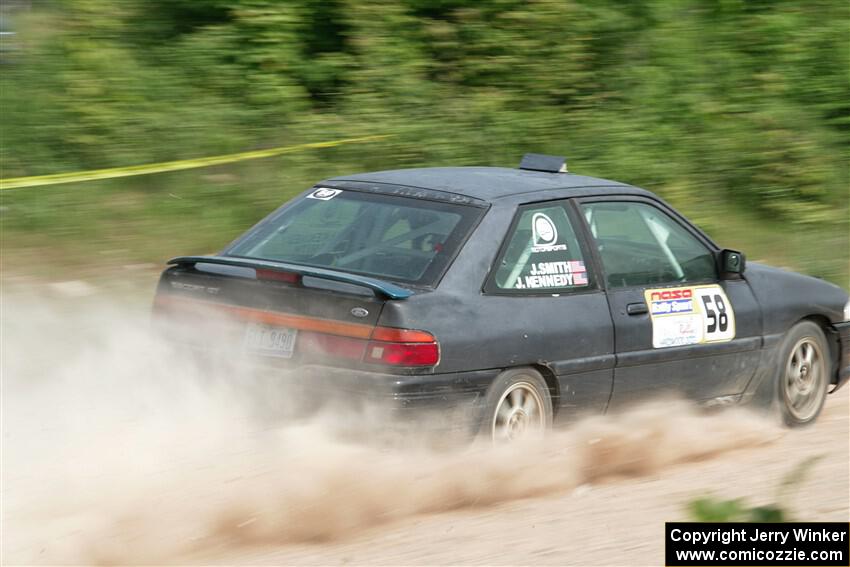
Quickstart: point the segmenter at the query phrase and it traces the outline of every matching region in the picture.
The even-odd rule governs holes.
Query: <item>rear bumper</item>
[[[300,365],[288,367],[278,364],[266,366],[256,360],[240,368],[250,367],[247,373],[260,383],[268,399],[268,411],[281,416],[305,417],[316,414],[334,415],[341,422],[357,423],[366,415],[368,422],[382,428],[428,434],[446,432],[465,437],[478,431],[488,387],[499,373],[499,369],[451,373],[415,375],[387,374],[373,371],[321,365]]]
[[[363,406],[372,405],[390,409],[398,415],[417,411],[474,413],[483,402],[487,389],[502,369],[495,369],[433,374],[398,374],[383,372],[379,369],[349,368],[292,359],[246,356],[235,349],[221,348],[217,350],[207,345],[176,340],[169,338],[176,350],[192,358],[195,364],[206,371],[215,372],[225,368],[237,373],[245,371],[246,375],[257,379],[270,391],[278,390],[288,395],[301,395],[312,401],[325,401],[343,400]]]
[[[499,369],[453,373],[421,375],[398,375],[317,365],[300,366],[293,374],[298,374],[298,385],[306,391],[317,392],[321,395],[352,397],[386,406],[400,413],[423,411],[459,410],[473,413],[481,405],[488,387],[499,373]]]
[[[831,392],[835,392],[850,380],[850,322],[836,323],[834,327],[838,334],[839,338],[839,356],[836,380],[837,380]]]

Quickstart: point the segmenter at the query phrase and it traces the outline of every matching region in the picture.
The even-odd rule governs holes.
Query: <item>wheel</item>
[[[525,438],[542,435],[551,428],[553,415],[552,402],[547,384],[540,373],[530,368],[511,369],[501,374],[488,389],[484,416],[481,428],[481,437],[496,443],[503,443]]]
[[[816,419],[823,407],[828,386],[830,365],[829,350],[823,331],[814,322],[804,321],[793,326],[785,337],[780,350],[779,366],[777,376],[777,398],[782,419],[789,426],[801,426],[812,422]]]

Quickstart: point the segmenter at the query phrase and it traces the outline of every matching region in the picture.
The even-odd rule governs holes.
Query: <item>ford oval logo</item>
[[[356,307],[351,309],[351,314],[356,317],[361,318],[368,316],[369,312],[364,308],[360,307]]]

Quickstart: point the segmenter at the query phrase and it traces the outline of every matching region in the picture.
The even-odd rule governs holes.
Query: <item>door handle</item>
[[[633,303],[627,304],[627,311],[628,315],[633,315],[646,314],[648,311],[648,309],[645,302],[638,303]]]

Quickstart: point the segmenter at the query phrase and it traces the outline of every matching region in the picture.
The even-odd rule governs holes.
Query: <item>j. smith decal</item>
[[[653,331],[653,348],[661,348],[713,342],[724,342],[735,338],[735,329],[734,310],[723,289],[717,285],[709,285],[681,288],[668,288],[645,291],[645,299],[649,307]]]
[[[581,261],[557,261],[553,262],[540,262],[531,264],[529,274],[517,280],[516,289],[554,288],[587,285],[588,281],[585,264]]]

